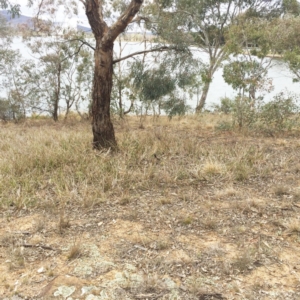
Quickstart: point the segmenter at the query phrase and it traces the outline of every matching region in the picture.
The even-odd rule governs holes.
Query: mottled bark
[[[111,93],[112,87],[113,63],[112,65],[113,57],[113,44],[109,47],[105,47],[105,50],[101,46],[101,42],[97,42],[95,53],[95,65],[93,87],[92,100],[93,98],[92,107],[92,113],[93,119],[92,123],[93,135],[93,144],[95,149],[108,148],[116,148],[116,143],[113,125],[111,121],[110,114]]]
[[[138,12],[144,0],[132,0],[124,12],[112,26],[108,27],[103,17],[103,3],[99,0],[87,0],[83,2],[86,9],[86,13],[96,41],[95,56],[95,63],[92,98],[92,116],[93,144],[95,149],[109,148],[114,149],[117,147],[113,125],[110,116],[110,111],[111,95],[113,79],[113,44],[116,38],[125,30],[127,26]]]

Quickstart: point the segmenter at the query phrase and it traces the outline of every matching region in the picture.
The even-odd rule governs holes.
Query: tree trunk
[[[53,119],[56,123],[58,120],[58,104],[55,100],[53,111]]]
[[[118,83],[118,89],[119,105],[119,114],[120,118],[123,118],[123,110],[122,95],[122,85],[119,81]]]
[[[196,113],[201,113],[201,112],[203,109],[206,102],[207,97],[211,82],[212,79],[210,77],[210,79],[206,81],[203,88],[201,97],[199,102],[196,108]]]
[[[110,118],[110,112],[111,94],[113,78],[112,79],[113,71],[113,43],[106,47],[101,46],[101,40],[97,38],[95,53],[95,63],[92,98],[92,114],[93,118],[92,122],[93,136],[93,145],[95,149],[108,148],[116,149],[117,145],[115,137],[113,125]]]
[[[113,44],[116,39],[125,29],[139,11],[144,0],[132,0],[123,13],[119,17],[114,24],[109,27],[104,20],[103,11],[103,1],[97,0],[86,0],[81,2],[83,2],[86,10],[86,14],[92,29],[96,42],[96,47],[94,53],[95,64],[93,84],[92,101],[92,115],[93,145],[94,149],[100,149],[104,148],[117,149],[117,144],[115,138],[114,129],[110,117],[110,113],[111,93],[113,81],[112,75],[113,73]]]
[[[57,88],[54,94],[55,94],[54,104],[53,111],[53,119],[56,123],[58,120],[58,112],[60,96],[61,84],[61,63],[60,61],[58,66],[57,81]]]
[[[66,121],[68,117],[70,111],[70,107],[68,102],[67,101],[66,113],[65,111],[64,121]]]

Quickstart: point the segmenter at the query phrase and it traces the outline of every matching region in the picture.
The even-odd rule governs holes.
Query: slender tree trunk
[[[206,103],[206,101],[208,93],[213,77],[213,76],[216,71],[220,66],[221,62],[226,58],[227,54],[227,53],[219,44],[216,49],[211,49],[210,54],[210,60],[208,69],[206,69],[204,85],[201,96],[200,100],[196,108],[196,113],[200,113],[203,109]]]
[[[120,81],[118,84],[118,92],[119,96],[118,94],[119,100],[119,114],[120,118],[123,118],[123,110],[122,95],[122,87]]]
[[[127,109],[129,110],[124,111],[123,114],[125,115],[130,113],[133,107],[134,100],[131,100],[131,103],[129,108]]]
[[[113,67],[113,42],[107,47],[102,47],[100,38],[96,41],[95,58],[95,63],[92,98],[93,99],[92,108],[92,114],[93,118],[92,123],[93,137],[93,145],[95,149],[110,148],[115,149],[117,145],[115,137],[113,125],[110,118],[110,108],[111,98]]]
[[[202,92],[200,100],[196,108],[196,113],[200,113],[203,109],[205,105],[207,97],[211,82],[211,79],[206,82],[205,82]]]
[[[202,88],[202,92],[200,100],[196,108],[196,113],[201,113],[205,105],[209,89],[211,84],[215,66],[215,65],[211,60],[209,69],[207,69],[205,76],[206,74],[206,76],[203,89]]]
[[[53,109],[53,119],[56,123],[58,120],[58,115],[59,101],[60,97],[61,83],[61,63],[59,62],[57,77],[57,88],[55,92],[54,106]]]
[[[53,111],[53,119],[56,123],[58,120],[58,104],[55,100]]]
[[[66,110],[64,118],[64,121],[66,121],[68,117],[70,111],[70,107],[68,102],[66,103],[67,105]]]

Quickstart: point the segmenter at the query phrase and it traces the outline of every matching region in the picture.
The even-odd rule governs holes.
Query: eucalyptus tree
[[[12,49],[13,30],[8,24],[4,17],[0,16],[0,70],[1,80],[0,84],[2,96],[0,100],[0,119],[7,119],[14,118],[16,109],[11,100],[8,96],[6,84],[13,73],[20,58],[20,55],[18,51]],[[10,82],[9,86],[10,88],[12,84]]]
[[[66,106],[65,119],[66,119],[71,109],[74,105],[78,114],[83,118],[83,114],[85,109],[84,107],[90,107],[91,101],[91,87],[90,83],[93,75],[92,70],[93,66],[92,61],[92,52],[88,49],[81,49],[74,58],[75,59],[70,59],[70,64],[63,77],[62,96]]]
[[[10,28],[7,23],[6,19],[0,15],[0,76],[5,71],[7,63],[13,61],[16,54],[16,51],[15,51],[11,49],[12,37],[12,33]]]
[[[119,61],[114,65],[113,80],[112,95],[111,93],[112,99],[112,109],[122,118],[131,112],[134,106],[135,99],[131,90],[130,81],[130,69],[131,67],[129,62],[123,61]],[[128,49],[128,43],[122,39],[121,34],[117,40],[118,47],[115,49],[114,58],[121,58],[126,50]],[[126,108],[124,99],[128,99],[130,102],[129,108]]]
[[[299,16],[300,14],[300,3],[296,0],[283,0],[282,5],[282,10],[284,15],[288,15]]]
[[[157,55],[147,62],[142,60],[134,62],[131,66],[131,72],[130,74],[132,90],[134,93],[134,97],[138,98],[146,107],[152,107],[153,110],[153,114],[156,114],[155,108],[157,108],[159,115],[163,109],[170,118],[175,115],[182,115],[186,113],[189,108],[186,104],[186,99],[190,98],[199,83],[199,79],[197,75],[198,69],[196,60],[192,58],[188,52],[175,52],[171,54],[168,53]],[[152,64],[155,59],[156,64]]]
[[[171,98],[174,88],[170,89],[168,87],[169,82],[174,74],[173,69],[180,64],[177,60],[179,52],[176,56],[176,51],[169,51],[166,56],[160,52],[152,52],[152,44],[157,40],[151,35],[147,35],[147,32],[141,29],[141,33],[138,37],[139,41],[134,44],[139,47],[141,55],[127,60],[117,60],[121,57],[128,51],[132,44],[125,41],[125,36],[119,36],[117,50],[115,54],[115,60],[117,62],[114,66],[112,97],[112,110],[118,113],[121,118],[125,115],[134,111],[141,114],[146,113],[151,108],[154,115],[157,107],[160,112],[163,97],[167,96]],[[155,98],[147,94],[147,90],[157,91]],[[190,59],[192,53],[180,51],[181,55],[185,55]],[[170,62],[174,65],[172,68]],[[151,72],[152,76],[148,76]],[[174,83],[177,81],[173,79]]]
[[[294,16],[290,14],[284,18],[279,19],[274,22],[271,29],[273,35],[272,44],[274,52],[280,54],[284,61],[287,65],[294,76],[293,81],[296,82],[300,82],[300,33],[299,29],[300,25],[300,16]],[[300,11],[300,4],[299,6],[299,13]]]
[[[273,23],[273,19],[270,20],[267,18],[255,15],[250,16],[246,13],[239,16],[229,28],[226,36],[228,40],[227,47],[232,55],[228,64],[225,64],[223,74],[225,81],[235,89],[239,90],[239,94],[248,98],[254,107],[257,99],[257,92],[270,92],[273,88],[271,79],[267,77],[268,70],[272,65],[273,60],[276,56],[273,51],[271,39],[273,34],[270,30]]]
[[[114,42],[118,37],[127,27],[131,22],[139,21],[138,15],[144,0],[132,0],[128,3],[124,2],[117,2],[115,8],[119,12],[119,16],[114,16],[110,26],[104,12],[110,8],[100,0],[80,0],[83,5],[95,39],[95,48],[94,52],[95,58],[95,64],[93,84],[92,120],[93,137],[93,141],[95,149],[108,148],[116,148],[117,145],[113,125],[110,116],[110,109],[111,95],[113,80],[113,64],[117,62],[113,57]],[[133,52],[130,56],[134,55]]]
[[[229,27],[240,14],[247,12],[251,12],[251,14],[262,14],[266,16],[271,13],[279,13],[281,1],[247,0],[225,0],[221,1],[213,0],[171,0],[167,1],[163,0],[156,0],[153,5],[153,10],[157,11],[157,22],[153,27],[156,32],[162,35],[164,39],[171,43],[175,42],[190,46],[194,46],[201,52],[205,52],[208,57],[208,62],[203,62],[198,73],[201,74],[203,83],[202,94],[198,105],[195,111],[199,112],[203,109],[214,74],[222,64],[222,62],[228,58],[230,50],[227,46],[228,41],[227,34]]]
[[[3,9],[7,10],[11,13],[12,17],[14,17],[20,14],[20,5],[18,4],[13,3],[12,1],[6,0],[0,0],[0,8]]]
[[[60,107],[66,107],[66,117],[72,107],[76,102],[77,108],[82,97],[84,88],[82,88],[83,82],[90,79],[90,52],[83,48],[84,42],[81,41],[83,35],[69,25],[57,21],[58,8],[53,8],[54,2],[48,1],[45,5],[45,1],[40,1],[36,16],[33,21],[34,26],[34,30],[24,36],[28,46],[38,62],[40,70],[39,81],[41,99],[45,100],[40,105],[40,110],[50,113],[55,121],[58,121],[59,111]],[[86,76],[82,75],[86,71]],[[62,104],[63,99],[65,103]]]
[[[114,130],[110,115],[111,94],[113,82],[113,65],[117,62],[133,56],[141,54],[141,52],[133,52],[126,56],[115,60],[113,56],[114,43],[118,36],[125,31],[129,24],[140,22],[143,18],[138,15],[144,0],[131,0],[129,3],[124,1],[113,1],[109,3],[99,0],[71,0],[67,1],[55,0],[50,1],[36,0],[29,0],[30,4],[36,8],[37,15],[36,24],[45,23],[41,21],[41,16],[53,15],[53,13],[63,6],[65,9],[66,14],[70,15],[78,12],[79,5],[83,6],[86,16],[91,27],[94,38],[94,42],[89,43],[94,52],[94,64],[92,96],[92,117],[93,145],[95,149],[108,148],[117,148]],[[161,51],[166,49],[166,47],[160,47],[154,51]],[[148,49],[147,52],[154,50]]]

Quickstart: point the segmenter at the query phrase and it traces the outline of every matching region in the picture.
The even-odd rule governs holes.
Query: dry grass
[[[292,220],[294,221],[290,221],[286,227],[287,227],[287,233],[290,234],[299,235],[300,233],[300,221],[298,220]]]
[[[82,246],[80,245],[81,244],[75,241],[70,248],[68,253],[67,255],[67,259],[69,260],[73,260],[78,258],[82,256],[83,254]]]
[[[0,259],[1,272],[6,274],[5,295],[10,295],[10,288],[19,277],[17,271],[31,269],[34,274],[32,281],[39,282],[35,277],[41,262],[47,262],[52,274],[74,274],[72,269],[81,259],[83,252],[80,244],[94,243],[121,271],[125,264],[133,265],[145,278],[139,283],[133,283],[130,277],[123,287],[128,298],[137,298],[146,295],[153,298],[168,290],[166,276],[178,284],[181,299],[194,299],[200,295],[224,294],[228,298],[245,299],[249,292],[257,300],[263,294],[252,289],[260,280],[272,280],[277,271],[282,278],[289,276],[289,290],[297,289],[296,278],[292,273],[285,274],[280,268],[278,254],[282,255],[292,247],[295,251],[284,256],[287,265],[297,265],[299,245],[299,168],[294,166],[299,157],[299,144],[297,136],[281,135],[280,139],[246,135],[235,132],[220,132],[214,130],[216,124],[227,116],[203,115],[170,120],[163,117],[154,120],[150,117],[142,119],[132,117],[115,121],[119,151],[115,153],[108,151],[97,152],[92,149],[90,124],[73,120],[55,124],[48,120],[32,120],[19,125],[9,124],[1,125],[0,136],[0,217],[3,225],[0,229],[0,249],[7,249]],[[33,297],[27,287],[34,284],[31,280],[21,288],[29,298]],[[273,285],[274,295],[284,292],[284,286]],[[96,260],[92,251],[81,260]],[[100,274],[92,274],[87,285],[98,285],[92,280]],[[70,249],[70,241],[79,239],[81,243],[75,243]],[[10,269],[5,271],[6,261],[10,261]],[[71,262],[65,263],[66,257]]]

